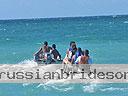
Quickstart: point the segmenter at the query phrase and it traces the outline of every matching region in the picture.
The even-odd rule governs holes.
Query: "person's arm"
[[[41,52],[42,50],[42,48],[41,48],[33,55],[35,55]]]
[[[51,48],[53,47],[48,46],[49,51],[50,49],[50,53],[51,53],[53,49]]]
[[[61,55],[59,53],[59,57],[61,61]]]
[[[65,56],[65,58],[68,58],[69,50],[67,50]]]
[[[75,64],[79,64],[81,56],[80,58],[80,56],[76,59]]]
[[[60,60],[61,60],[61,56],[58,50],[57,51],[58,55]]]
[[[61,60],[61,55],[58,53],[57,59]],[[58,57],[59,57],[59,58],[58,59]]]

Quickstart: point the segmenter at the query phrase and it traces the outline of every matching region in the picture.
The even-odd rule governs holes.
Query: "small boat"
[[[39,60],[34,62],[37,62],[38,65],[42,65],[46,64],[44,65],[51,64],[62,64],[62,61],[64,60],[55,60],[51,59],[53,60],[46,60],[48,61],[44,60]]]

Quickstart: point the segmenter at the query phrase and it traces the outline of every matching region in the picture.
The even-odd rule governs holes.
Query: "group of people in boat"
[[[67,64],[91,64],[92,62],[92,60],[89,55],[89,50],[85,49],[83,50],[79,47],[77,48],[76,42],[72,41],[70,43],[70,47],[67,49],[65,58],[62,60],[61,56],[59,52],[56,48],[56,45],[54,44],[53,43],[51,47],[49,46],[47,41],[45,41],[42,47],[34,54],[34,58],[35,62],[38,62],[36,63],[41,64],[42,62],[46,64],[56,63],[58,61],[63,61],[60,63]]]
[[[56,45],[54,44],[52,44],[52,47],[49,46],[47,41],[45,41],[42,47],[34,54],[34,58],[35,62],[37,62],[39,64],[43,63],[42,62],[46,64],[50,64],[55,62],[58,61],[56,60],[61,61],[61,56],[59,52],[56,48]]]
[[[89,50],[85,49],[86,50],[83,50],[79,47],[77,48],[76,44],[73,40],[72,42],[71,40],[69,49],[67,49],[66,55],[64,59],[63,60],[63,64],[92,64],[92,60],[89,55]]]

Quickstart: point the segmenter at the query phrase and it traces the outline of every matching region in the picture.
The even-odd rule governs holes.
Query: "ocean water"
[[[18,64],[22,62],[27,62],[31,64],[33,59],[33,55],[40,47],[44,41],[48,41],[51,46],[54,42],[57,46],[57,47],[63,58],[65,55],[66,50],[69,46],[69,42],[73,40],[74,41],[76,41],[78,47],[80,47],[83,49],[89,49],[90,51],[90,55],[93,59],[93,63],[98,64],[127,64],[128,62],[128,58],[127,60],[128,54],[128,16],[95,16],[97,17],[92,17],[62,18],[36,19],[14,20],[0,20],[0,64]],[[128,94],[128,84],[65,84],[52,84],[50,85],[44,84],[0,84],[0,96],[66,96],[86,96],[127,96]]]

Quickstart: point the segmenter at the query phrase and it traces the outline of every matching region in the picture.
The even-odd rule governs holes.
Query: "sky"
[[[128,14],[128,0],[0,0],[0,19],[19,19],[36,18],[46,18],[63,17],[68,17],[85,16],[91,16],[108,15],[117,15]]]

